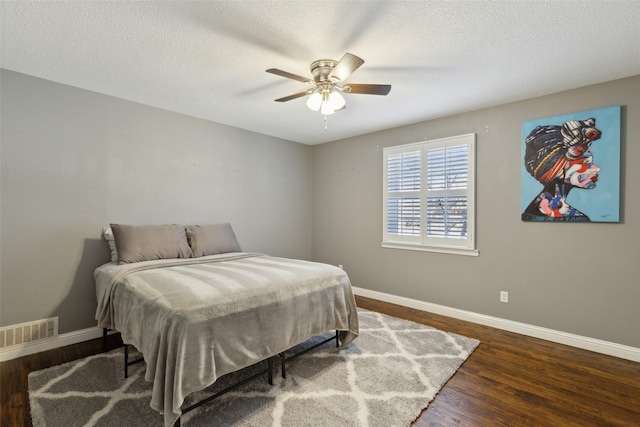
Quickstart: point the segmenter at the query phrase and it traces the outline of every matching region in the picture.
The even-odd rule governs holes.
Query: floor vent
[[[0,351],[21,347],[37,342],[54,339],[58,337],[58,317],[44,319],[0,328]]]

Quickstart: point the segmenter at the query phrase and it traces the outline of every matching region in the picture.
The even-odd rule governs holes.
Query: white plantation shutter
[[[421,182],[421,150],[405,152],[388,156],[388,191],[419,191]]]
[[[438,238],[467,238],[467,200],[468,178],[468,145],[458,145],[434,148],[426,147],[427,159],[427,205],[426,210],[427,232],[427,238],[433,237]]]
[[[409,248],[416,249],[416,245],[421,247],[471,250],[475,249],[474,236],[475,207],[474,158],[475,134],[386,148],[384,150],[384,203],[383,246],[394,247],[405,245]]]
[[[387,160],[386,191],[388,195],[387,202],[387,228],[388,232],[397,236],[420,236],[421,218],[420,190],[421,186],[421,149],[417,149],[388,155]],[[402,240],[415,241],[411,237]]]
[[[397,235],[414,236],[420,236],[421,214],[419,197],[392,197],[388,199],[387,208],[389,213],[387,225],[389,232]]]

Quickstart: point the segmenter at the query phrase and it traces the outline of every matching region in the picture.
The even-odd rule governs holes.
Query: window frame
[[[382,248],[415,250],[475,256],[479,254],[476,245],[475,219],[476,215],[476,190],[475,179],[476,157],[476,133],[460,135],[388,147],[383,148],[383,235]],[[429,166],[427,162],[427,153],[431,150],[458,146],[467,146],[467,190],[453,189],[448,189],[438,192],[444,195],[464,194],[467,198],[466,223],[466,238],[438,237],[427,236],[427,222],[426,217],[428,188],[426,179]],[[388,232],[389,216],[389,202],[391,198],[414,197],[419,196],[420,204],[420,227],[419,236],[413,235],[402,235]],[[389,157],[405,153],[414,153],[420,151],[420,189],[416,191],[389,191]]]

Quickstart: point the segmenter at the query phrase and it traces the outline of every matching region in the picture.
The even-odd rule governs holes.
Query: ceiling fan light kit
[[[306,90],[274,100],[278,102],[284,102],[309,95],[306,106],[314,111],[319,111],[325,116],[345,108],[346,102],[341,92],[355,94],[387,95],[391,89],[391,85],[367,84],[352,84],[344,85],[344,81],[363,64],[364,60],[347,52],[340,61],[325,59],[315,61],[311,64],[310,69],[313,78],[311,79],[274,68],[266,70],[266,72],[312,85]]]
[[[336,111],[346,107],[346,102],[344,98],[339,92],[334,91],[329,94],[329,101],[331,105],[334,109]]]
[[[309,108],[314,111],[319,111],[322,103],[323,103],[323,96],[318,92],[313,92],[306,103],[308,107]]]

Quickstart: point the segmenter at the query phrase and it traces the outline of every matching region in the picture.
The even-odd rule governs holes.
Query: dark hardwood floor
[[[580,426],[640,426],[640,363],[625,360],[468,322],[361,297],[357,297],[358,306],[435,327],[439,329],[478,339],[481,344],[444,387],[415,423],[414,427],[439,426],[544,426],[557,427]]]
[[[429,406],[414,423],[414,427],[441,426],[547,426],[554,427],[577,426],[640,426],[640,363],[628,361],[455,319],[357,296],[358,306],[425,324],[444,330],[479,339],[481,344],[444,387]],[[0,395],[1,407],[0,426],[31,426],[27,388],[27,376],[29,372],[81,358],[102,351],[102,342],[98,339],[0,363]],[[122,344],[117,334],[109,337],[109,350]]]
[[[101,338],[30,355],[0,363],[0,427],[9,427],[32,426],[31,418],[29,410],[28,387],[27,376],[31,372],[58,365],[99,353],[103,351],[103,344]],[[119,334],[113,334],[108,336],[107,345],[108,350],[114,349],[123,345]]]

